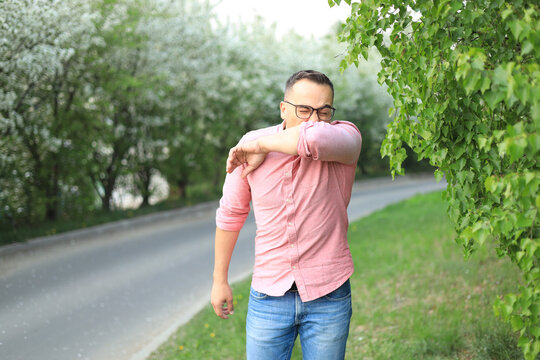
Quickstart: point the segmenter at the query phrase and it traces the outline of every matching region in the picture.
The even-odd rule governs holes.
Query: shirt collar
[[[278,127],[278,132],[283,132],[281,131],[285,130],[286,126],[286,123],[284,119],[283,121]]]

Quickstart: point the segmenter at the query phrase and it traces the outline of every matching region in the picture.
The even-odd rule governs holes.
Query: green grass
[[[517,336],[511,331],[510,326],[494,316],[492,305],[497,296],[517,290],[520,277],[516,267],[504,258],[498,259],[493,248],[488,246],[479,249],[469,260],[465,260],[459,246],[453,240],[454,234],[439,192],[415,197],[387,208],[351,224],[349,231],[349,241],[355,264],[355,272],[351,279],[353,295],[353,310],[346,359],[414,360],[421,359],[483,359],[490,360],[523,359],[517,345]],[[248,279],[233,286],[235,298],[235,313],[229,321],[217,318],[209,305],[179,330],[148,359],[162,359],[245,359],[245,321],[250,283]],[[301,359],[301,349],[296,345],[292,359]]]

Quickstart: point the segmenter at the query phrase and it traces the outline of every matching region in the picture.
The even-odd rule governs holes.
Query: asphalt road
[[[208,303],[212,279],[214,219],[217,202],[172,214],[156,215],[145,220],[127,222],[110,226],[32,242],[20,247],[0,248],[0,360],[65,360],[80,359],[103,360],[143,359],[177,328]],[[356,219],[412,195],[444,188],[445,184],[437,184],[432,176],[399,178],[392,182],[390,178],[370,180],[356,183],[349,209],[350,220]],[[237,244],[230,268],[231,281],[240,280],[250,274],[253,263],[255,225],[250,215]]]

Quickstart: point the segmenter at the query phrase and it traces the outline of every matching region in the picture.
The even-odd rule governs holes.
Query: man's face
[[[333,106],[333,95],[330,86],[322,84],[319,84],[307,79],[302,79],[295,83],[291,89],[285,93],[285,100],[296,105],[307,105],[317,109],[326,105]],[[286,128],[294,127],[305,121],[320,121],[317,114],[317,111],[314,111],[309,119],[302,119],[297,116],[294,108],[296,107],[283,101],[280,103],[281,117],[286,122]]]

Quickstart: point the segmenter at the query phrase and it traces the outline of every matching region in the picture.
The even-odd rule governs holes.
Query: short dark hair
[[[327,85],[331,88],[332,92],[332,99],[334,96],[334,88],[333,84],[329,78],[324,74],[320,72],[313,70],[302,70],[297,72],[290,76],[286,83],[285,89],[285,93],[291,89],[295,83],[303,79],[307,79],[321,85]]]

